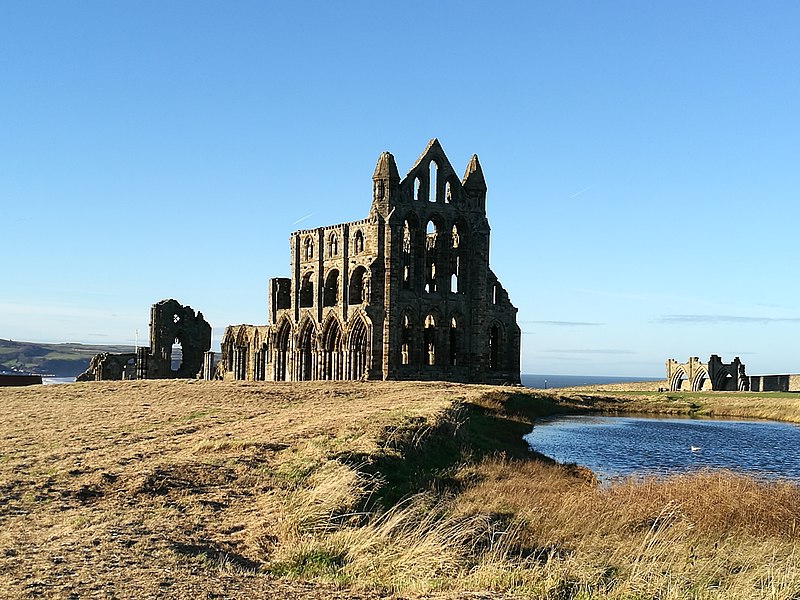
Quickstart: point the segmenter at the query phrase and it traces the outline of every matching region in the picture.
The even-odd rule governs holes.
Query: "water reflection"
[[[602,480],[625,475],[667,474],[703,468],[724,468],[759,476],[800,480],[800,428],[790,424],[760,421],[720,420],[639,417],[563,416],[537,420],[532,432],[524,437],[532,449],[563,463],[575,463],[588,467]]]

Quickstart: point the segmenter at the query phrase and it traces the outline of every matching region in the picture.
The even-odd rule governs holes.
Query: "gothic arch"
[[[343,341],[342,326],[338,319],[334,316],[330,315],[325,324],[322,331],[322,362],[320,369],[319,378],[327,380],[339,380],[343,379],[344,365]]]
[[[323,307],[329,307],[335,306],[339,303],[340,283],[339,270],[335,268],[334,269],[330,269],[325,279],[323,291]]]
[[[355,314],[351,320],[348,329],[347,350],[348,348],[348,363],[349,379],[356,380],[361,379],[368,376],[368,371],[371,359],[371,325],[368,318],[363,314]]]
[[[311,380],[315,378],[315,359],[317,348],[317,336],[313,320],[309,318],[305,318],[301,323],[298,329],[296,340],[296,380]]]
[[[435,309],[431,309],[425,316],[422,323],[422,340],[423,344],[422,353],[422,364],[428,366],[433,366],[441,363],[441,335],[442,319],[440,313]]]
[[[400,325],[400,338],[401,364],[406,365],[415,364],[417,328],[417,318],[413,309],[407,306],[401,314]]]
[[[670,391],[679,391],[681,387],[681,381],[687,379],[686,373],[682,366],[679,366],[675,371],[672,376],[669,383],[669,387]]]
[[[464,348],[463,348],[465,336],[464,331],[464,319],[462,315],[458,313],[451,313],[449,322],[448,353],[448,364],[451,366],[462,366]]]
[[[338,234],[334,231],[329,234],[328,239],[328,256],[333,257],[338,256],[339,251],[338,246]]]
[[[490,371],[500,370],[504,367],[505,359],[505,330],[501,322],[495,320],[490,324],[488,334],[488,365]]]
[[[313,280],[314,276],[314,271],[307,271],[302,277],[300,284],[299,297],[299,308],[310,308],[314,306],[314,284]]]
[[[352,271],[348,288],[348,304],[353,305],[361,304],[369,301],[368,294],[369,282],[368,284],[369,272],[363,265],[359,265]]]
[[[292,326],[288,317],[284,317],[280,322],[276,330],[276,337],[274,346],[275,350],[275,361],[274,377],[276,381],[284,381],[288,380],[290,371],[288,367],[291,348],[291,338]]]

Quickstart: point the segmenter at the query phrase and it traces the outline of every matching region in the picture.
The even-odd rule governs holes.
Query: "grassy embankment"
[[[231,382],[150,381],[89,383],[0,390],[0,587],[11,597],[231,597],[374,598],[386,593],[462,595],[471,590],[539,598],[790,598],[800,593],[800,559],[796,539],[800,513],[800,490],[791,484],[762,483],[726,472],[599,486],[582,469],[531,459],[520,439],[532,417],[588,403],[584,391],[555,403],[556,395],[509,388],[414,383],[258,384]]]
[[[611,413],[634,413],[687,415],[699,417],[722,417],[752,419],[764,419],[800,423],[800,393],[785,392],[662,392],[647,390],[627,391],[623,389],[607,389],[613,386],[585,387],[578,388],[565,388],[561,390],[548,390],[542,393],[557,402],[577,409]]]

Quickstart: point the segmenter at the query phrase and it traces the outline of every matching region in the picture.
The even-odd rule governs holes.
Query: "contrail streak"
[[[569,196],[569,199],[572,199],[578,196],[591,189],[592,187],[593,186],[589,186]]]
[[[311,217],[317,213],[313,212],[315,213],[311,213],[293,222],[293,226],[295,224],[297,224]]]

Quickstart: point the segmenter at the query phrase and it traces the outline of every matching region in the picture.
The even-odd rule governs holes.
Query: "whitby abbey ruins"
[[[520,383],[520,331],[516,319],[517,310],[489,265],[490,229],[486,214],[487,188],[478,158],[473,154],[463,177],[459,179],[437,139],[432,140],[402,180],[392,154],[381,153],[372,177],[372,200],[367,219],[299,231],[290,234],[290,275],[269,280],[267,325],[233,325],[225,329],[216,376],[228,379],[289,381],[308,380],[412,379],[494,383]]]

